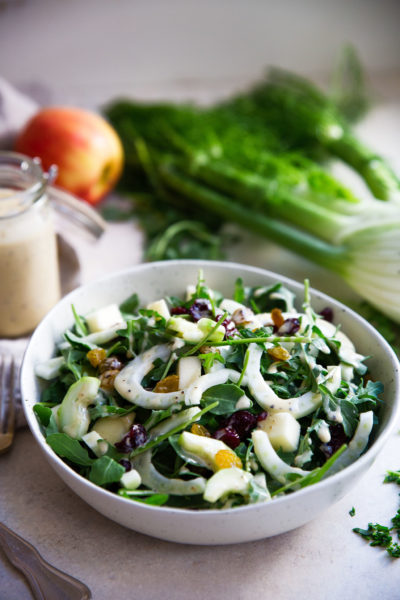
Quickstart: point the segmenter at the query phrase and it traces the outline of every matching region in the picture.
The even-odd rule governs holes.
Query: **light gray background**
[[[371,72],[391,73],[400,69],[400,2],[396,0],[130,0],[0,0],[0,73],[14,83],[40,82],[65,90],[77,87],[97,87],[102,90],[106,82],[117,93],[142,85],[165,82],[168,87],[173,80],[193,81],[200,78],[216,81],[258,77],[268,63],[309,73],[319,74],[330,70],[339,47],[350,41],[358,48],[361,58]]]

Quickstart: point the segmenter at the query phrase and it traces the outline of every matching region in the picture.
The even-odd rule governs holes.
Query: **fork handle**
[[[58,569],[46,561],[32,545],[0,522],[0,544],[12,564],[24,574],[29,583],[35,599],[38,600],[47,600],[51,598],[57,598],[57,600],[90,600],[92,597],[89,588],[84,584],[78,580]]]

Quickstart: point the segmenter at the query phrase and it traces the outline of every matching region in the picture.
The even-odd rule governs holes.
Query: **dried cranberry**
[[[319,312],[321,313],[319,313],[322,318],[329,322],[333,322],[334,315],[333,312],[332,308],[328,307],[326,307]]]
[[[329,430],[330,430],[331,440],[327,443],[321,445],[320,448],[324,455],[328,458],[332,456],[342,445],[348,442],[348,438],[345,433],[342,424],[337,424],[333,425],[330,425]]]
[[[130,461],[126,459],[122,459],[119,461],[119,465],[120,464],[124,467],[126,472],[130,471],[132,467]]]
[[[197,299],[192,305],[189,309],[189,311],[192,317],[196,322],[202,318],[212,318],[212,307],[210,301],[206,299]]]
[[[229,318],[226,318],[222,323],[226,331],[225,336],[225,338],[229,338],[238,333],[235,322]]]
[[[279,328],[276,333],[281,336],[283,336],[294,335],[300,328],[300,322],[298,318],[294,317],[295,318],[287,318],[284,322]]]
[[[234,413],[229,417],[224,425],[227,427],[235,430],[241,439],[246,438],[251,430],[256,426],[257,422],[257,417],[248,411],[242,410]]]
[[[134,449],[145,444],[148,437],[147,432],[143,425],[139,424],[134,424],[130,429],[128,433],[123,437],[121,441],[116,443],[115,446],[120,452],[127,453],[131,452]]]
[[[262,411],[257,417],[257,421],[259,422],[265,420],[267,418],[268,414],[268,412],[266,411]]]
[[[189,309],[186,308],[182,306],[179,306],[172,308],[170,312],[172,314],[170,315],[175,315],[190,314]]]
[[[235,430],[228,426],[223,428],[216,430],[213,436],[214,438],[222,441],[228,446],[233,449],[240,445],[241,440],[239,434]]]

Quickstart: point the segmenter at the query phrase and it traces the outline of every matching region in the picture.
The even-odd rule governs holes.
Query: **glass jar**
[[[48,200],[46,190],[50,177],[44,173],[39,162],[18,154],[2,152],[0,156],[0,337],[17,337],[31,332],[46,313],[60,299],[60,287],[56,237],[53,222],[52,210]]]

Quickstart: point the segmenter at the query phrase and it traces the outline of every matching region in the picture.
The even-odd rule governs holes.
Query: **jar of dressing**
[[[60,299],[60,287],[56,238],[53,222],[53,216],[46,192],[49,177],[43,171],[39,162],[17,154],[4,152],[0,154],[0,337],[15,337],[31,332],[47,312]]]
[[[32,159],[23,155],[11,152],[0,152],[0,337],[17,337],[30,333],[49,310],[60,299],[60,286],[58,252],[52,207],[56,209],[61,219],[62,231],[68,230],[67,221],[89,234],[91,238],[98,239],[105,231],[106,225],[101,216],[88,205],[67,192],[50,185],[57,174],[57,168],[53,166],[49,169],[49,173],[44,173],[39,159]]]

